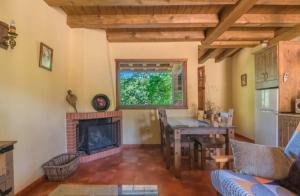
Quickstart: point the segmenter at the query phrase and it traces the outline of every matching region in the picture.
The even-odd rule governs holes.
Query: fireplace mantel
[[[121,145],[118,147],[105,150],[94,154],[88,155],[82,155],[80,158],[80,162],[89,162],[98,159],[106,157],[120,152],[122,148],[122,112],[120,111],[110,111],[106,112],[96,112],[74,113],[67,113],[66,116],[66,128],[67,148],[67,152],[73,153],[77,152],[76,137],[76,127],[80,119],[81,120],[93,119],[106,118],[111,118],[114,120],[121,120]]]

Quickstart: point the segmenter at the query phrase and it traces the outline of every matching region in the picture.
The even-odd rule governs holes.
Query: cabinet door
[[[278,81],[278,69],[277,52],[277,48],[275,45],[274,47],[267,49],[265,53],[266,59],[266,81]]]
[[[265,71],[266,73],[265,66],[265,55],[264,53],[260,53],[255,55],[255,73],[256,83],[256,87],[257,89],[262,88],[263,88],[263,84],[265,80]]]

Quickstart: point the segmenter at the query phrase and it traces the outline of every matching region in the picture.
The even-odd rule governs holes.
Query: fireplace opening
[[[80,120],[77,126],[77,132],[76,136],[77,142],[77,152],[84,154],[88,154],[88,155],[99,152],[105,150],[109,148],[118,147],[120,146],[120,120],[116,120],[116,121],[111,118],[99,118],[101,119]]]

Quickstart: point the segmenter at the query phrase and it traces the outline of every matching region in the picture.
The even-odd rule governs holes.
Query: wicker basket
[[[80,160],[79,161],[79,156],[78,154],[74,154],[64,153],[66,154],[62,154],[53,158],[49,161],[42,165],[42,167],[44,170],[45,174],[50,181],[61,181],[65,179],[69,176],[78,168]]]

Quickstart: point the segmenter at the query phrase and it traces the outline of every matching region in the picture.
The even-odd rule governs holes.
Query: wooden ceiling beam
[[[207,60],[211,58],[215,58],[218,55],[223,52],[224,49],[208,49],[201,57],[199,54],[198,63],[198,64],[202,64],[206,62]]]
[[[257,5],[300,5],[300,0],[258,0],[256,4]]]
[[[229,57],[234,54],[241,50],[241,48],[230,48],[232,49],[227,49],[216,57],[215,60],[216,63],[220,62],[227,58],[228,57]]]
[[[235,4],[237,0],[44,0],[51,6],[167,6],[186,5],[222,5]]]
[[[239,0],[235,5],[223,11],[220,17],[220,22],[217,26],[217,27],[207,32],[206,38],[203,42],[204,45],[208,45],[215,41],[215,40],[227,30],[244,14],[252,8],[255,4],[257,0]]]
[[[276,36],[273,39],[269,40],[269,45],[273,45],[279,42],[280,41],[288,41],[293,39],[299,36],[300,36],[300,24],[294,27],[290,28],[283,28],[279,30],[276,32]]]
[[[70,27],[75,28],[82,28],[105,29],[111,28],[112,29],[137,28],[187,28],[216,27],[219,22],[218,16],[215,14],[159,14],[155,15],[69,15],[67,18],[67,22]],[[245,14],[237,20],[233,25],[235,27],[292,27],[300,23],[300,14]]]
[[[236,4],[237,0],[185,0],[44,0],[51,6],[57,6],[55,7],[62,6],[163,6],[186,5],[204,5],[202,6],[209,5],[231,5]],[[257,5],[300,5],[300,0],[258,0],[256,4]]]
[[[161,14],[156,15],[69,15],[67,18],[67,22],[70,27],[77,28],[92,28],[96,29],[119,28],[167,28],[198,27],[214,27],[219,23],[218,16],[215,14]]]
[[[294,26],[300,22],[300,14],[243,14],[233,25],[233,27],[237,26],[238,27],[290,27]]]
[[[223,33],[217,40],[220,41],[231,41],[229,40],[238,41],[251,41],[268,40],[274,38],[275,32],[272,30],[256,29],[258,30],[251,29],[247,30],[247,28],[242,29],[244,30],[229,30]]]
[[[107,37],[108,41],[113,42],[135,42],[168,41],[202,41],[205,37],[203,31],[168,31],[162,30],[160,31],[107,31]],[[260,41],[272,39],[274,36],[274,31],[252,30],[248,31],[246,30],[229,30],[224,33],[219,37],[218,41]]]
[[[211,48],[241,48],[254,47],[262,43],[260,42],[262,41],[216,41],[209,45],[201,45],[199,46],[199,50]]]
[[[171,41],[200,41],[204,39],[204,32],[202,31],[159,31],[155,32],[151,31],[153,32],[107,32],[107,37],[108,41],[113,42],[153,42],[158,41],[156,42]]]

